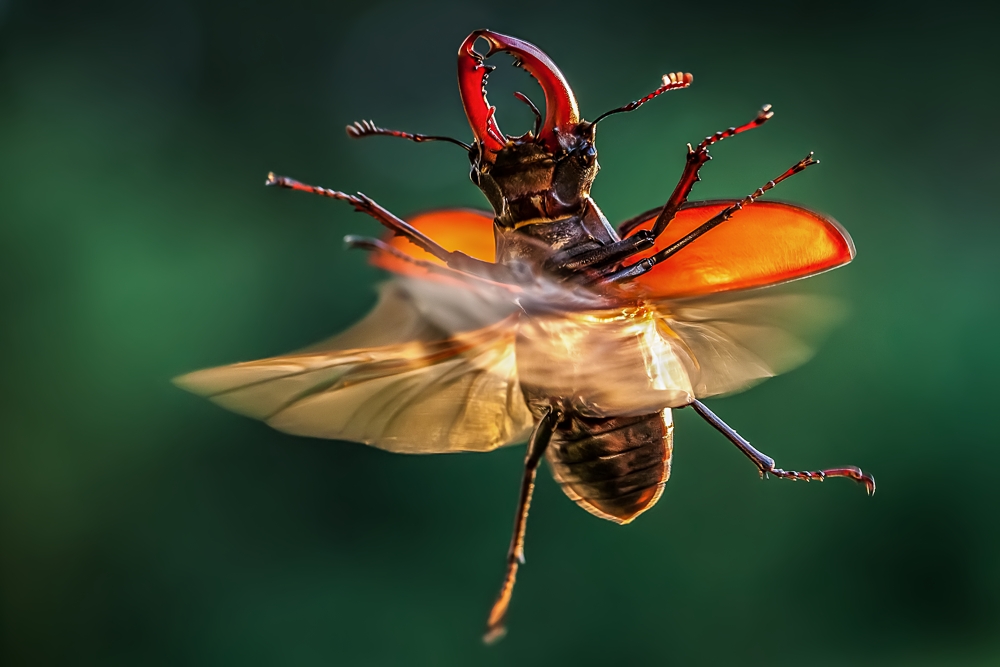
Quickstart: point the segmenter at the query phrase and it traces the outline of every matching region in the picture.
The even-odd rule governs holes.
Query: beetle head
[[[581,120],[574,95],[563,75],[547,55],[531,43],[486,30],[476,30],[460,46],[458,57],[458,79],[463,105],[475,138],[470,155],[472,162],[471,178],[483,191],[493,206],[499,223],[505,226],[533,220],[548,220],[571,215],[581,209],[599,168],[594,143],[596,125]],[[545,96],[545,116],[535,131],[516,137],[504,135],[497,124],[495,110],[487,101],[485,87],[488,74],[493,68],[484,64],[485,59],[499,51],[514,56],[514,64],[526,70],[539,84]],[[488,44],[487,53],[479,54],[473,47],[480,38]]]

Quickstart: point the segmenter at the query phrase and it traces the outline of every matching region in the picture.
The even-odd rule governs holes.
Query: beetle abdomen
[[[673,427],[670,409],[637,417],[585,418],[572,413],[557,429],[547,451],[547,457],[554,476],[568,497],[592,514],[619,523],[627,523],[656,503],[669,476]]]

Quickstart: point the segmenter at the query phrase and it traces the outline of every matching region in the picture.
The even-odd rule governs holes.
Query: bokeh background
[[[995,20],[959,3],[834,3],[438,2],[2,1],[0,5],[0,661],[5,665],[547,665],[559,664],[1000,665],[1000,445],[997,434],[1000,304]],[[345,233],[378,233],[375,224],[339,203],[262,188],[268,170],[371,196],[398,213],[485,202],[467,177],[467,158],[453,146],[345,138],[344,124],[363,117],[400,129],[469,137],[455,86],[454,57],[460,40],[478,26],[514,34],[540,44],[564,70],[588,118],[642,95],[670,70],[692,71],[695,85],[602,125],[596,199],[614,221],[664,202],[681,170],[685,143],[750,118],[764,102],[778,111],[769,126],[718,146],[694,197],[742,196],[813,149],[824,164],[782,185],[777,196],[833,214],[852,232],[860,254],[851,266],[812,280],[814,289],[841,297],[852,313],[807,366],[710,406],[787,468],[858,464],[878,476],[875,498],[843,480],[812,485],[759,481],[752,465],[693,414],[678,414],[674,475],[657,507],[626,528],[599,521],[577,508],[542,474],[506,640],[488,649],[478,639],[501,576],[523,452],[405,458],[361,446],[288,437],[175,389],[169,378],[197,368],[286,352],[343,329],[370,308],[381,273],[341,245]],[[527,129],[531,118],[510,91],[541,95],[523,72],[504,66],[491,78],[491,98],[508,133]]]

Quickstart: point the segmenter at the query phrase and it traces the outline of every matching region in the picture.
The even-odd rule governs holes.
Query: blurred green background
[[[0,494],[0,661],[5,665],[549,665],[557,664],[1000,665],[1000,550],[997,427],[1000,307],[995,20],[956,3],[718,3],[364,2],[63,2],[0,0]],[[773,123],[717,147],[694,197],[743,196],[813,149],[824,164],[782,185],[777,196],[833,214],[850,230],[860,251],[854,265],[811,281],[850,304],[852,313],[808,365],[739,396],[709,402],[711,407],[787,469],[859,464],[879,479],[874,499],[849,483],[763,483],[735,449],[687,410],[678,415],[673,477],[657,507],[626,528],[599,521],[580,510],[542,473],[506,641],[487,649],[478,640],[502,573],[523,449],[480,455],[404,457],[356,445],[288,437],[173,388],[169,378],[192,369],[283,353],[347,327],[371,306],[380,273],[340,242],[345,233],[377,233],[375,224],[339,203],[262,188],[268,169],[347,191],[362,190],[401,215],[439,206],[483,206],[460,149],[377,139],[350,143],[342,127],[362,117],[399,129],[469,137],[454,81],[454,55],[465,34],[480,26],[516,35],[544,47],[567,75],[588,118],[643,95],[669,70],[692,71],[695,86],[601,125],[596,199],[614,222],[665,201],[681,169],[685,143],[751,118],[763,102],[775,105]],[[525,74],[501,63],[490,90],[506,131],[521,132],[531,119],[509,93],[519,87],[540,98]]]

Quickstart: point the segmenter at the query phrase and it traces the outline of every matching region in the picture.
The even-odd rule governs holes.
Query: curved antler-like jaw
[[[496,109],[487,103],[485,87],[488,74],[494,68],[484,65],[484,57],[474,51],[473,47],[478,35],[475,31],[461,45],[458,55],[458,76],[460,93],[466,114],[475,138],[486,151],[497,152],[503,147],[504,140],[494,116]]]
[[[546,115],[538,136],[551,153],[559,149],[558,133],[566,131],[580,122],[578,107],[574,95],[563,75],[550,58],[533,44],[488,30],[477,30],[470,34],[460,47],[458,57],[458,75],[460,92],[465,111],[476,139],[486,151],[495,153],[502,149],[506,142],[495,119],[495,108],[488,104],[485,94],[485,86],[487,75],[493,68],[484,65],[484,59],[500,51],[511,54],[515,59],[515,65],[522,67],[538,81],[545,95]],[[475,42],[482,37],[491,46],[486,54],[479,54],[474,49]]]

